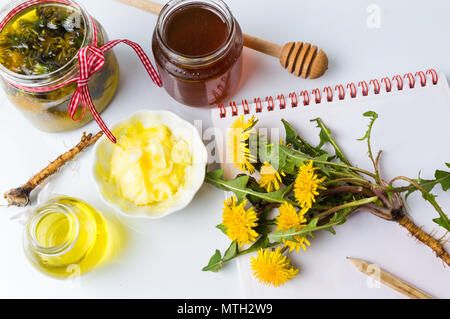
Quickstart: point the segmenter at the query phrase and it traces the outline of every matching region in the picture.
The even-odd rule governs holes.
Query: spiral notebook
[[[228,158],[226,136],[229,128],[238,116],[243,115],[247,118],[254,116],[258,119],[257,129],[264,130],[273,141],[283,137],[284,130],[280,119],[288,120],[311,144],[319,144],[319,131],[311,120],[320,117],[330,129],[336,140],[352,163],[362,168],[374,170],[367,156],[367,144],[357,140],[363,136],[367,129],[368,121],[362,114],[370,110],[377,112],[379,116],[372,133],[372,147],[374,151],[382,150],[381,167],[383,177],[388,180],[400,175],[418,178],[419,171],[423,179],[433,178],[435,169],[449,170],[444,164],[450,162],[450,91],[445,75],[431,69],[424,71],[314,89],[232,102],[220,105],[211,111],[214,127],[220,131],[216,140],[218,152],[217,157],[225,171],[225,178],[232,179],[238,172]],[[249,265],[250,256],[241,256],[237,262],[245,298],[315,298],[329,297],[394,298],[402,296],[370,280],[360,274],[346,261],[345,257],[355,257],[375,262],[436,297],[449,298],[450,274],[427,246],[419,244],[395,223],[385,221],[364,212],[349,218],[345,224],[336,228],[337,234],[321,233],[311,240],[311,246],[307,251],[292,255],[292,263],[300,268],[300,275],[281,288],[272,288],[261,285],[253,278]],[[408,198],[409,213],[415,222],[429,232],[433,231],[436,238],[444,234],[431,220],[438,217],[432,207],[423,201],[417,193]],[[443,192],[439,186],[433,190],[444,211],[450,212],[450,195]]]

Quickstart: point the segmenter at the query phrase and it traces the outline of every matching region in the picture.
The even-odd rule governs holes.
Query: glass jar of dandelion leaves
[[[0,72],[1,82],[9,99],[35,127],[47,132],[58,132],[71,130],[82,126],[93,120],[93,116],[79,107],[73,116],[69,115],[68,110],[71,98],[77,87],[77,82],[66,84],[76,77],[79,69],[77,56],[80,49],[86,46],[95,45],[99,47],[107,42],[107,36],[102,26],[86,12],[84,8],[75,0],[37,0],[19,1],[15,0],[6,5],[0,12]],[[108,106],[118,86],[119,70],[117,59],[111,50],[105,54],[105,65],[91,77],[88,85],[93,102],[98,112],[101,112]]]

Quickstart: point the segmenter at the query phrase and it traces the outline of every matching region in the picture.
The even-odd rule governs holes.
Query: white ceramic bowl
[[[182,137],[185,141],[189,143],[192,156],[192,164],[189,176],[180,195],[175,201],[168,203],[160,203],[149,206],[138,206],[120,196],[117,186],[109,183],[106,177],[110,165],[112,152],[115,146],[104,136],[98,141],[94,148],[94,158],[92,170],[93,178],[105,202],[113,207],[122,214],[131,217],[137,217],[155,219],[164,217],[170,214],[183,209],[190,203],[204,182],[207,160],[207,151],[198,132],[194,126],[173,113],[168,111],[158,111],[142,110],[123,120],[112,126],[112,131],[125,124],[130,124],[141,122],[147,127],[163,124],[169,128],[174,136],[178,138]]]

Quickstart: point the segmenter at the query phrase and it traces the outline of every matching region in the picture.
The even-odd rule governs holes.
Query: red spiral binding
[[[419,76],[421,81],[421,85],[422,87],[426,86],[427,80],[425,73],[422,71],[420,71],[416,73],[415,76]]]
[[[357,96],[359,86],[361,89],[361,94],[367,97],[372,85],[374,94],[380,94],[382,88],[380,83],[384,83],[384,90],[387,94],[392,91],[392,81],[396,81],[398,91],[403,91],[404,79],[408,81],[409,88],[415,88],[416,80],[420,80],[420,85],[424,88],[427,84],[428,76],[430,76],[432,84],[435,85],[438,83],[438,73],[433,68],[426,71],[419,71],[415,73],[407,73],[403,75],[394,75],[392,78],[386,77],[381,78],[381,80],[373,79],[368,82],[364,81],[358,82],[358,87],[352,81],[345,86],[350,92],[351,99]],[[299,93],[299,96],[303,97],[303,105],[307,107],[310,103],[310,95],[314,95],[315,103],[318,104],[322,103],[321,89],[317,88],[310,91],[304,90]],[[275,105],[274,99],[278,99],[278,107],[281,109],[287,109],[287,102],[284,94],[280,94],[275,97],[267,96],[265,99],[268,111],[275,111]],[[344,100],[346,95],[346,89],[342,84],[337,84],[334,90],[340,100]],[[326,86],[322,90],[327,102],[333,102],[334,94],[332,87]],[[292,107],[297,107],[299,102],[297,93],[292,92],[288,95]],[[259,97],[254,99],[255,108],[256,113],[262,112],[263,108],[263,103]],[[218,104],[220,118],[225,118],[227,115],[227,107],[223,104]],[[239,112],[239,108],[235,102],[231,101],[230,106],[232,116],[237,116]],[[242,100],[242,109],[245,114],[250,114],[251,111],[247,100]]]
[[[347,88],[351,89],[350,90],[350,94],[351,98],[355,98],[357,94],[357,90],[355,84],[352,82],[347,84]]]
[[[225,104],[219,104],[218,106],[220,114],[220,118],[225,118],[226,116],[226,109],[224,105]]]
[[[271,96],[267,96],[266,99],[268,111],[273,111],[275,107],[274,104],[273,97]]]
[[[256,106],[256,112],[258,113],[262,112],[262,103],[260,98],[256,98],[255,97],[254,102]]]
[[[402,90],[403,88],[403,80],[401,76],[399,75],[395,75],[392,79],[392,80],[396,80],[397,82],[397,88],[398,90]]]
[[[327,100],[328,102],[332,102],[333,100],[333,92],[331,87],[330,86],[326,86],[328,87],[325,87],[323,91],[326,92],[327,96]]]
[[[386,92],[391,92],[392,88],[392,84],[390,79],[389,77],[385,77],[381,79],[381,82],[384,82],[386,86]]]
[[[232,116],[236,116],[238,115],[238,111],[237,106],[235,101],[231,101],[233,102],[230,102],[230,106],[232,111]]]
[[[371,79],[373,80],[369,81],[369,84],[373,85],[374,89],[374,94],[379,94],[381,89],[381,87],[379,81],[376,79]]]
[[[415,79],[412,73],[408,73],[404,75],[404,79],[405,78],[407,77],[409,81],[409,86],[410,88],[414,88],[415,86]]]
[[[309,100],[310,100],[309,96],[309,92],[306,90],[305,90],[301,92],[300,95],[301,96],[304,98],[304,103],[303,101],[304,106],[310,105],[309,104]]]
[[[339,100],[341,100],[345,99],[345,89],[343,85],[336,85],[335,90],[339,90]]]
[[[297,107],[298,105],[298,101],[297,94],[295,92],[291,92],[289,95],[289,96],[291,100],[291,106],[293,107]],[[294,101],[295,99],[295,103]]]
[[[312,92],[315,96],[315,102],[316,104],[320,104],[321,102],[321,95],[320,90],[316,88],[317,89],[312,90]]]
[[[250,113],[250,110],[247,100],[242,100],[242,104],[245,116],[246,115]]]
[[[286,107],[286,103],[285,99],[284,94],[279,94],[277,98],[279,102],[279,105],[280,109],[285,109]]]
[[[359,85],[362,89],[362,92],[363,96],[367,96],[369,92],[369,87],[366,81],[361,81],[358,83],[358,87]]]
[[[436,85],[438,81],[438,76],[437,72],[433,69],[430,69],[426,71],[426,74],[431,74],[432,76],[432,81],[433,85]]]

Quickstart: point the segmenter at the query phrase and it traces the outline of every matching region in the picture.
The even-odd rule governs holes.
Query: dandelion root
[[[437,240],[425,232],[411,221],[407,216],[402,216],[397,222],[409,231],[411,235],[421,242],[430,247],[435,253],[437,257],[442,259],[450,267],[450,255],[446,251],[441,243]]]
[[[4,197],[10,206],[17,206],[22,207],[28,205],[30,202],[30,195],[32,191],[46,179],[58,171],[63,165],[72,160],[80,153],[94,143],[99,140],[104,133],[100,132],[94,136],[91,134],[87,135],[84,132],[81,140],[75,147],[60,156],[54,161],[50,163],[47,167],[30,179],[27,183],[20,187],[9,191],[4,194]]]

